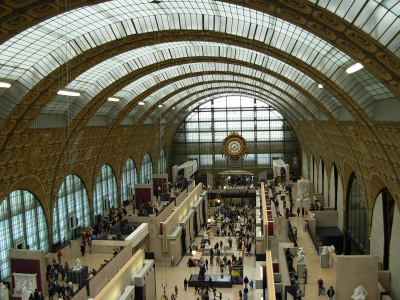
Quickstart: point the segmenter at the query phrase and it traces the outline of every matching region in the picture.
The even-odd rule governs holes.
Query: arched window
[[[33,250],[43,250],[46,254],[49,250],[48,235],[47,221],[42,207],[36,197],[28,191],[24,190],[18,190],[9,194],[2,202],[0,206],[0,279],[4,280],[10,276],[9,254],[8,253],[10,248],[25,248]]]
[[[354,172],[351,177],[349,182],[349,186],[347,196],[347,209],[348,214],[347,217],[347,232],[350,239],[352,243],[356,246],[357,250],[360,254],[367,254],[368,232],[368,221],[364,195],[363,195],[361,186]]]
[[[134,185],[138,183],[138,176],[136,166],[132,158],[128,158],[128,159],[124,167],[122,175],[121,190],[121,199],[123,200],[127,200],[131,198],[131,197],[134,193]]]
[[[273,157],[282,157],[285,162],[291,165],[291,171],[298,172],[298,167],[301,163],[300,148],[296,135],[287,120],[276,110],[264,101],[243,96],[236,96],[232,95],[213,99],[193,109],[182,124],[175,135],[169,158],[171,165],[180,165],[189,160],[197,160],[199,164],[199,169],[207,169],[211,167],[216,170],[224,171],[231,168],[232,163],[222,156],[222,141],[233,131],[237,132],[247,141],[248,149],[248,154],[244,160],[234,163],[235,167],[244,168],[252,172],[258,169],[263,171],[267,168],[272,168]]]
[[[167,162],[166,155],[164,149],[161,149],[158,161],[158,174],[167,174]]]
[[[68,175],[62,185],[57,196],[57,201],[53,213],[53,243],[63,242],[69,239],[68,235],[71,229],[75,228],[78,226],[90,226],[90,211],[89,200],[86,188],[82,180],[77,175]],[[73,228],[70,221],[71,217],[74,218],[75,225]]]
[[[100,214],[104,216],[104,211],[109,209],[111,207],[119,207],[118,194],[117,182],[115,176],[115,175],[112,169],[109,165],[104,165],[97,179],[96,184],[96,188],[94,194],[93,206],[94,216],[95,217]]]
[[[146,152],[141,168],[140,182],[143,184],[150,183],[152,179],[153,171],[152,161],[150,155],[147,153]]]

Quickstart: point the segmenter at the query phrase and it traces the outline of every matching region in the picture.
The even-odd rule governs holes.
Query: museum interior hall
[[[400,238],[400,0],[65,0],[2,0],[0,4],[0,299],[175,299],[315,299],[336,293],[332,299],[400,299],[400,261],[397,257]]]

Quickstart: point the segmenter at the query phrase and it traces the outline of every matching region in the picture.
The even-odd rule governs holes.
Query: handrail
[[[274,300],[276,299],[275,286],[273,270],[272,263],[272,255],[270,250],[267,250],[266,253],[266,270],[267,282],[268,296],[268,300]]]
[[[265,189],[265,188],[263,183],[261,183],[261,190],[262,208],[261,208],[263,219],[263,228],[262,228],[264,236],[264,250],[268,250],[268,217],[266,209]]]

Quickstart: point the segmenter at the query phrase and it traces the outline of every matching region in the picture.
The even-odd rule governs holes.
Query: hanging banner
[[[237,266],[233,266],[232,273],[232,283],[235,284],[243,284],[243,265],[235,265]]]

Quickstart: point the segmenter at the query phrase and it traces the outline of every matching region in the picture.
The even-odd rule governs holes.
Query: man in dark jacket
[[[329,300],[332,300],[335,293],[334,288],[333,290],[333,286],[330,286],[329,290],[327,291],[327,295]]]

